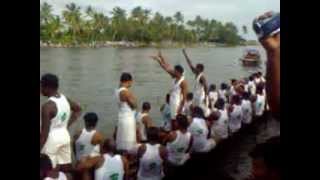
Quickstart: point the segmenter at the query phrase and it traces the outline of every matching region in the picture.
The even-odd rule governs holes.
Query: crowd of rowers
[[[150,102],[143,102],[141,110],[137,112],[136,98],[129,89],[132,85],[133,79],[130,73],[123,73],[120,78],[120,87],[116,91],[116,96],[118,100],[118,120],[113,137],[105,138],[96,128],[99,119],[96,113],[88,112],[83,116],[85,127],[68,140],[69,134],[64,134],[55,129],[68,128],[79,116],[81,106],[57,92],[58,86],[58,79],[55,75],[49,74],[44,75],[41,80],[41,91],[56,107],[53,115],[49,118],[42,112],[42,121],[41,131],[48,131],[47,136],[44,140],[40,139],[41,150],[40,163],[41,179],[76,179],[115,180],[127,179],[150,180],[156,180],[173,175],[176,169],[185,164],[195,154],[208,152],[215,148],[217,144],[238,132],[242,127],[260,119],[268,107],[266,100],[265,79],[261,72],[254,73],[247,78],[239,79],[231,79],[229,83],[221,83],[219,88],[214,84],[208,85],[204,74],[204,64],[193,66],[185,50],[182,51],[190,68],[195,75],[196,79],[193,92],[188,92],[188,84],[183,75],[184,71],[182,65],[171,66],[160,52],[151,58],[158,62],[163,69],[171,75],[174,80],[171,90],[166,96],[164,105],[160,108],[163,122],[160,127],[156,127],[154,122],[150,115],[151,106]],[[76,161],[71,168],[65,165],[71,163],[71,149],[74,150]],[[51,108],[47,104],[41,110],[47,112]],[[48,129],[46,130],[43,124],[47,124]],[[47,123],[44,118],[52,122]],[[73,148],[68,147],[73,143]],[[61,139],[56,140],[60,135]],[[67,139],[65,144],[63,139]]]

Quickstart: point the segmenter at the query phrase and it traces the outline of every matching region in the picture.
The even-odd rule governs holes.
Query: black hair
[[[151,127],[147,129],[147,137],[148,141],[159,142],[159,128],[155,127]]]
[[[132,81],[132,79],[133,79],[131,74],[126,72],[122,73],[122,74],[120,78],[120,81],[123,82]]]
[[[196,65],[196,69],[197,69],[201,72],[205,71],[204,70],[204,65],[202,64],[198,64]]]
[[[232,101],[237,104],[240,104],[241,100],[240,96],[238,95],[233,95],[232,97]]]
[[[211,112],[207,119],[209,120],[207,121],[216,121],[220,118],[221,114],[219,111],[214,111],[212,112]]]
[[[184,70],[182,66],[180,65],[175,65],[174,67],[175,71],[180,72],[178,73],[183,74]]]
[[[250,93],[248,92],[244,92],[242,96],[244,98],[242,99],[249,100],[250,98]]]
[[[254,80],[254,76],[252,74],[250,77],[249,75],[249,80],[252,81]]]
[[[262,93],[264,88],[264,84],[263,83],[259,83],[256,87],[256,91],[259,95],[260,94]]]
[[[98,118],[97,114],[93,112],[88,112],[90,113],[86,113],[84,117],[85,125],[87,127],[96,127],[97,121],[98,123]]]
[[[280,136],[277,136],[267,140],[265,143],[259,144],[248,154],[253,158],[263,158],[264,161],[268,168],[274,169],[280,171]]]
[[[209,88],[209,91],[215,91],[216,89],[216,85],[215,84],[211,84]]]
[[[185,129],[187,129],[189,125],[189,124],[188,120],[186,116],[181,114],[178,114],[176,117],[177,122],[179,127]]]
[[[224,90],[228,89],[228,85],[225,83],[221,83],[220,87],[223,91]]]
[[[190,91],[187,95],[187,100],[192,100],[193,98],[193,93],[191,92]]]
[[[197,106],[193,108],[192,115],[193,117],[204,118],[205,118],[204,113],[202,109],[203,108],[201,108]]]
[[[231,84],[235,83],[236,82],[238,81],[235,79],[231,79]]]
[[[49,88],[56,90],[58,89],[59,85],[59,79],[56,75],[48,73],[46,74],[44,74],[41,78],[40,82],[42,87]]]
[[[150,110],[151,108],[151,106],[149,102],[143,102],[142,109],[145,110]]]
[[[215,106],[216,108],[221,110],[224,109],[225,105],[225,103],[224,99],[220,98],[219,97],[215,104]]]
[[[116,147],[115,143],[112,139],[108,139],[109,138],[105,139],[105,140],[102,146],[102,150],[105,152],[110,152],[115,153],[116,151]]]
[[[166,94],[166,102],[169,103],[170,101],[170,94],[168,94],[170,93]]]
[[[48,155],[44,154],[40,154],[40,179],[46,178],[45,177],[50,170],[52,170],[53,167],[52,164],[51,160]]]

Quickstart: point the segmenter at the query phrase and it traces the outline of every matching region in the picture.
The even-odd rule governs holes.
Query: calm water
[[[143,101],[148,101],[152,104],[151,116],[158,125],[161,122],[160,107],[164,102],[165,94],[169,91],[172,80],[168,74],[162,70],[158,64],[149,58],[150,55],[155,55],[158,51],[152,48],[136,49],[103,48],[99,49],[48,49],[44,48],[40,50],[40,75],[50,72],[58,75],[60,79],[61,92],[82,104],[85,112],[93,111],[98,114],[100,119],[98,129],[107,136],[111,135],[117,120],[117,107],[114,97],[114,90],[118,87],[120,74],[125,71],[133,73],[134,83],[132,89],[138,99],[140,108]],[[205,66],[205,72],[209,83],[219,84],[232,78],[238,78],[248,76],[250,73],[259,69],[264,72],[265,67],[263,62],[261,69],[253,68],[248,69],[241,66],[238,59],[243,53],[244,47],[236,47],[234,48],[191,48],[187,50],[190,57],[194,63],[203,63]],[[185,76],[189,83],[190,91],[194,83],[194,77],[188,66],[180,49],[162,49],[163,55],[168,59],[171,64],[181,64],[185,69]],[[82,118],[73,127],[71,131],[84,127]],[[265,51],[260,47],[255,47],[260,50],[264,62],[265,59]],[[41,96],[40,103],[43,103],[45,99]]]

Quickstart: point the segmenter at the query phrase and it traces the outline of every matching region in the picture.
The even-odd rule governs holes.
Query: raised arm
[[[70,105],[72,113],[70,119],[68,123],[68,128],[80,117],[82,109],[81,111],[81,109],[80,105],[77,103],[68,98],[69,99],[67,99]]]
[[[195,75],[197,72],[196,68],[193,66],[191,61],[187,54],[185,49],[182,50],[185,58],[190,68]]]
[[[166,62],[165,58],[162,55],[160,51],[157,56],[151,56],[151,58],[158,62],[161,67],[170,75],[172,76],[170,77],[175,77],[175,74],[173,69],[170,65],[170,64]]]

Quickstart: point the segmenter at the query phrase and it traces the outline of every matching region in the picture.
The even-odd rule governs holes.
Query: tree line
[[[51,5],[45,2],[40,5],[40,37],[41,41],[46,42],[68,44],[90,43],[110,41],[126,41],[150,43],[151,42],[161,42],[165,41],[172,42],[190,43],[209,42],[213,42],[222,43],[230,45],[236,45],[244,41],[238,34],[238,28],[231,22],[223,23],[213,19],[206,19],[198,15],[194,20],[185,21],[182,12],[177,12],[172,16],[164,16],[158,12],[152,14],[151,10],[145,9],[139,6],[134,8],[129,13],[125,10],[119,7],[114,7],[111,12],[110,16],[96,10],[89,5],[83,12],[80,7],[74,3],[67,4],[65,8],[60,15],[53,15],[53,9]],[[247,28],[243,26],[244,34]]]

